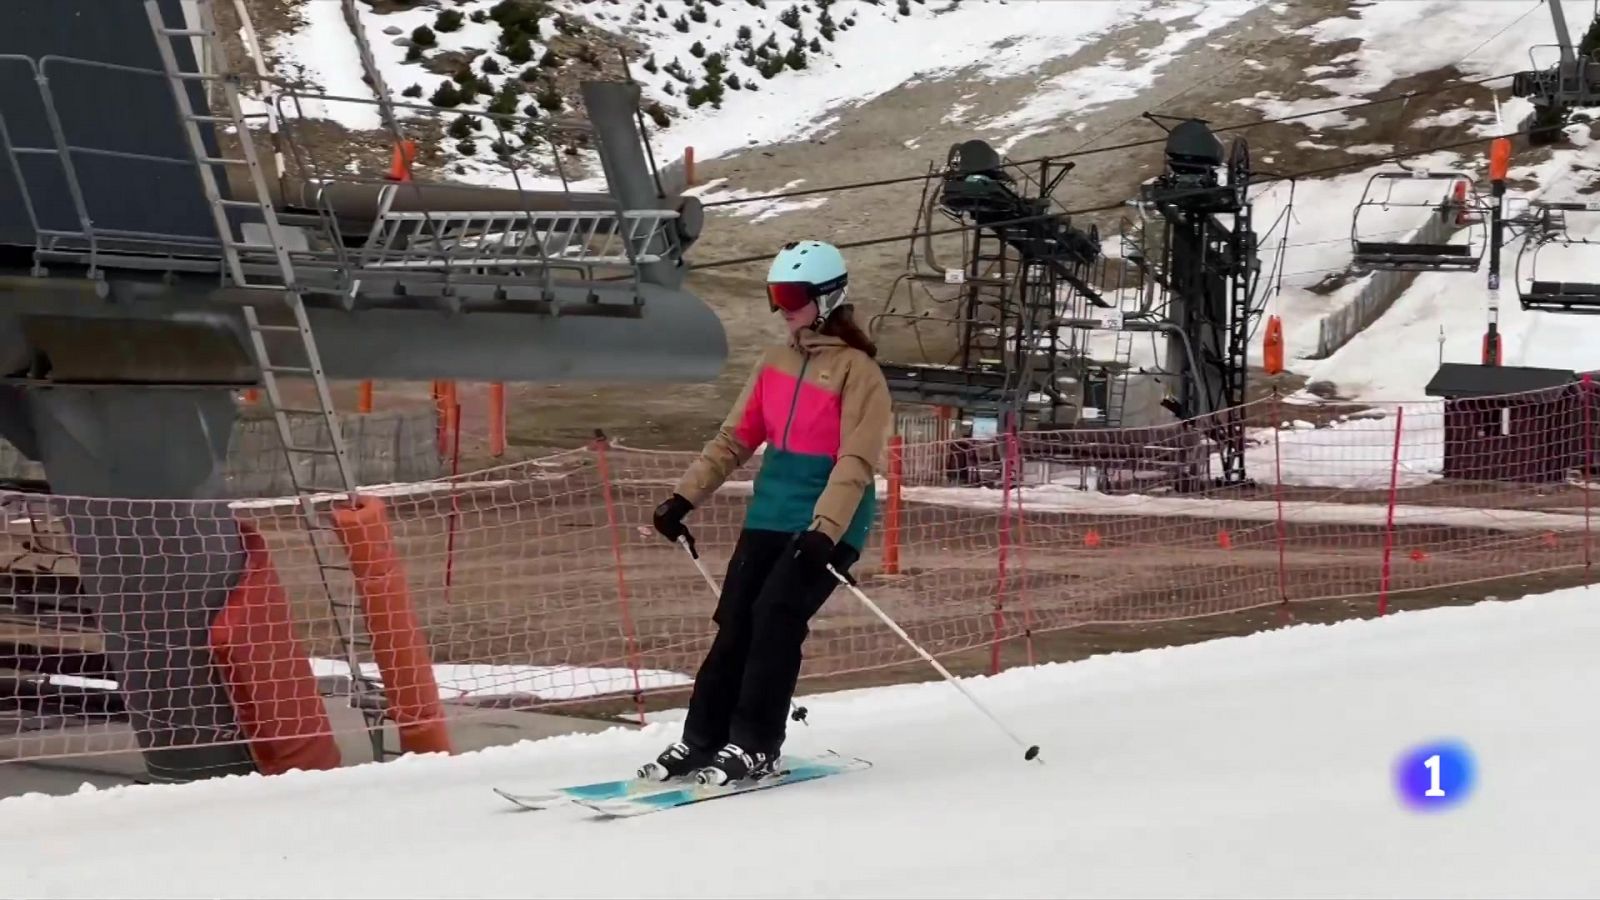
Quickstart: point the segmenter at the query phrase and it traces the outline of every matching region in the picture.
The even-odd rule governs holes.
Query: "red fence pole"
[[[624,632],[629,664],[633,674],[634,696],[639,723],[645,725],[645,717],[640,676],[640,651],[631,617],[624,567],[621,534],[611,484],[606,439],[601,435],[594,443],[611,541],[617,580],[619,610]]]
[[[1275,488],[1279,586],[1280,592],[1281,609],[1287,614],[1286,533],[1286,525],[1283,496],[1283,481],[1281,460],[1281,408],[1274,407]]]
[[[453,581],[453,565],[455,544],[459,517],[459,485],[452,481],[450,492],[452,510],[449,518],[447,542],[447,555],[445,567],[445,601],[447,605],[450,601],[450,594]],[[460,475],[460,429],[454,431],[453,440],[451,474],[453,480]],[[455,419],[460,420],[459,404],[456,405]]]
[[[1591,522],[1591,483],[1590,472],[1592,464],[1593,444],[1593,427],[1591,419],[1592,408],[1594,404],[1593,380],[1591,374],[1585,374],[1582,378],[1583,426],[1584,447],[1583,452],[1583,467],[1585,526],[1584,554],[1586,571],[1592,567],[1591,556],[1592,539]]]
[[[1384,545],[1378,612],[1380,616],[1386,615],[1391,573],[1391,562],[1394,534],[1395,511],[1397,496],[1399,457],[1403,424],[1403,406],[1396,409],[1396,422],[1391,465],[1391,478]]]
[[[903,437],[897,434],[890,437],[888,448],[887,498],[885,512],[883,570],[886,575],[897,575],[900,571],[900,557],[903,467]]]
[[[1010,497],[1013,480],[1008,440],[1002,446],[1002,513],[1000,527],[998,553],[997,584],[993,618],[994,626],[991,654],[991,674],[998,674],[1001,667],[1001,639],[1005,628],[1004,605],[1007,583],[1008,553],[1010,541],[1010,518],[1011,512]]]
[[[1020,441],[1015,433],[1011,434],[1011,455],[1014,461],[1014,469],[1018,474],[1016,480],[1016,526],[1017,566],[1019,574],[1017,581],[1018,598],[1021,603],[1024,622],[1024,633],[1028,666],[1035,666],[1036,660],[1032,640],[1031,609],[1026,592],[1026,564],[1025,549],[1026,545],[1025,518],[1023,506],[1023,489],[1026,484],[1021,463]]]

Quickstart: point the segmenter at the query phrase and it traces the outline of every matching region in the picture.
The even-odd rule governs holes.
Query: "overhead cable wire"
[[[1517,72],[1455,81],[1444,87],[1413,91],[1349,104],[1312,110],[1261,120],[1233,124],[1212,129],[1213,133],[1230,133],[1303,119],[1336,114],[1424,97],[1514,77]],[[828,193],[837,193],[923,181],[938,177],[938,173],[924,173],[919,175],[894,177],[706,202],[704,208],[715,208]],[[1017,167],[1097,154],[1108,153],[1164,144],[1168,138],[1163,136],[1090,149],[1082,149],[1010,162]]]
[[[1400,153],[1369,157],[1283,174],[1266,174],[1251,181],[1251,187],[1281,181],[1293,181],[1346,170],[1365,168],[1386,162],[1397,163],[1401,160],[1449,150],[1482,145],[1487,138],[1476,138],[1428,146]],[[1130,200],[1113,203],[1064,210],[984,223],[981,228],[997,228],[1029,224],[1071,216],[1112,211],[1128,207]],[[961,225],[952,227],[835,243],[839,249],[850,249],[898,242],[926,236],[940,236],[967,233],[979,227],[975,225]],[[706,270],[769,261],[770,253],[692,264],[690,270]],[[1162,194],[1161,202],[1175,202],[1187,197],[1215,193],[1219,187],[1188,189]],[[1496,136],[1508,138],[1528,135],[1527,129]]]

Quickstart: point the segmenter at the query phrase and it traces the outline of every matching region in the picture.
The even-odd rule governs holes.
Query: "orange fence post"
[[[505,454],[507,444],[506,397],[504,382],[492,382],[489,387],[489,455],[497,459]]]
[[[459,407],[456,382],[448,380],[437,380],[433,382],[432,395],[436,413],[438,453],[442,456],[448,456],[454,443],[454,432],[459,428]]]
[[[887,494],[885,513],[883,568],[884,574],[895,575],[900,574],[900,556],[902,501],[901,497],[903,477],[904,441],[902,435],[894,435],[889,438],[888,455]]]
[[[322,770],[338,768],[342,758],[310,662],[296,635],[289,601],[258,529],[246,520],[237,523],[247,560],[241,578],[209,628],[209,646],[259,771],[269,775],[295,770]]]
[[[384,688],[390,718],[396,723],[404,752],[451,752],[451,744],[427,641],[415,615],[404,573],[390,533],[385,504],[378,497],[358,496],[350,506],[336,506],[331,514],[335,530],[346,552]]]
[[[684,149],[684,165],[685,181],[686,187],[692,187],[696,184],[695,175],[695,159],[694,148],[691,146]]]
[[[358,397],[358,413],[367,414],[373,412],[373,384],[371,380],[361,380]]]

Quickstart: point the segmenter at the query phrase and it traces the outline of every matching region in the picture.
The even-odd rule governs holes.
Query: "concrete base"
[[[40,753],[40,733],[0,738],[0,798],[36,793],[65,795],[77,792],[84,783],[103,788],[146,782],[146,769],[131,728],[121,725],[93,728],[93,746],[113,750],[99,755],[45,760],[16,760],[25,747],[30,756]],[[450,730],[457,753],[573,733],[595,733],[619,726],[637,728],[634,723],[588,719],[542,713],[493,710],[472,710],[467,718],[452,720]],[[372,748],[359,712],[335,703],[329,709],[345,767],[372,763]],[[55,732],[48,738],[49,749],[59,747],[61,753],[86,743],[85,729],[73,728]],[[386,726],[388,747],[399,747],[393,726]]]

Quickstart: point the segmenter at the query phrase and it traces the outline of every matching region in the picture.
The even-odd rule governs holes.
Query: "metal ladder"
[[[1126,401],[1134,333],[1126,328],[1118,330],[1116,337],[1113,360],[1116,365],[1115,370],[1108,370],[1107,405],[1104,416],[1105,426],[1109,428],[1118,428],[1122,427]]]
[[[333,622],[350,671],[351,703],[362,711],[376,760],[395,755],[386,751],[384,725],[386,710],[382,692],[361,673],[358,651],[370,648],[370,641],[362,637],[358,602],[336,596],[332,583],[350,568],[338,562],[337,537],[315,510],[317,495],[355,494],[356,484],[283,229],[240,102],[238,77],[220,65],[216,74],[184,71],[179,67],[175,42],[198,38],[206,52],[222,58],[211,0],[196,0],[200,27],[171,28],[164,22],[157,0],[145,0],[145,8],[215,223],[228,275],[237,286],[276,289],[294,324],[264,324],[253,304],[242,307],[250,342],[277,429],[322,586],[334,613]],[[254,201],[223,198],[212,166],[246,167],[256,194]],[[312,410],[285,407],[277,378],[282,375],[306,377],[314,383],[318,406]],[[202,139],[201,125],[232,126],[238,137],[242,158],[211,156]],[[235,240],[228,213],[230,209],[247,210],[259,215],[270,242],[266,244]],[[189,97],[189,83],[218,84],[225,100],[226,116],[195,112]],[[275,362],[269,354],[266,337],[276,334],[298,335],[305,365],[286,365]],[[327,438],[302,444],[293,435],[288,414],[312,414]],[[240,252],[271,253],[276,263],[276,276],[248,276]],[[308,484],[318,476],[318,461],[331,459],[338,474],[338,485]]]

